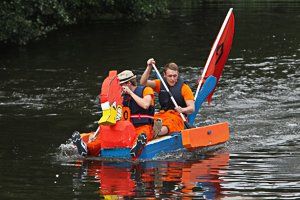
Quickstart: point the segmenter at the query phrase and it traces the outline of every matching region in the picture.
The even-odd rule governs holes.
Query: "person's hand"
[[[180,106],[176,107],[175,106],[175,110],[179,113],[183,113],[183,108]]]
[[[124,94],[130,94],[130,90],[131,91],[128,87],[129,86],[122,86],[123,95]]]
[[[148,67],[151,69],[152,68],[152,64],[155,64],[155,60],[152,58],[150,58],[147,62]]]

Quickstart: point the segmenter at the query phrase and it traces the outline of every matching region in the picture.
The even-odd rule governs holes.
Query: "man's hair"
[[[171,69],[172,70],[180,72],[179,71],[179,70],[178,66],[174,63],[169,63],[165,65],[163,70],[164,72],[165,74],[167,70],[167,69]]]
[[[132,83],[131,84],[134,86],[137,86],[137,82],[136,78],[134,78],[128,81]]]

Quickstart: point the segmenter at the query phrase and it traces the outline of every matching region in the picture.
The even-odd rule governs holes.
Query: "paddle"
[[[89,142],[93,141],[97,138],[99,133],[100,133],[100,124],[97,129],[91,138]],[[102,111],[98,112],[102,114],[104,112]],[[99,99],[101,105],[100,96],[99,94],[99,96]],[[100,119],[102,117],[101,115]]]
[[[202,88],[199,93],[196,99],[195,104],[195,109],[194,113],[190,114],[189,114],[187,118],[189,123],[194,124],[195,118],[202,104],[207,97],[213,90],[215,87],[217,81],[216,77],[215,77],[211,75],[211,76],[208,77],[202,87]]]
[[[167,86],[164,81],[159,72],[154,64],[152,64],[153,67],[159,77],[159,78],[163,84],[167,91],[170,96],[170,97],[172,101],[176,108],[177,106],[178,108],[178,105],[175,100],[172,94]],[[186,120],[182,113],[179,113],[184,122],[184,129],[188,129],[195,128],[195,126],[186,121]]]
[[[100,133],[100,125],[99,125],[96,131],[93,135],[91,139],[91,141],[93,141],[97,138],[99,133]]]

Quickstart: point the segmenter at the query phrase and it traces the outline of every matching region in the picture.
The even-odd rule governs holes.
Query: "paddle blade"
[[[215,87],[217,81],[216,77],[212,76],[209,76],[203,85],[202,88],[199,93],[196,99],[195,104],[195,109],[194,113],[190,114],[189,114],[187,118],[189,123],[194,124],[195,118],[201,106],[204,101],[213,90]]]
[[[182,142],[184,147],[189,150],[193,150],[205,147],[221,144],[225,143],[229,138],[229,126],[227,122],[223,123],[221,123],[207,126],[203,127],[198,127],[198,128],[182,130],[181,132],[182,134]]]
[[[187,129],[196,128],[196,126],[189,123],[190,122],[184,121],[184,129]]]

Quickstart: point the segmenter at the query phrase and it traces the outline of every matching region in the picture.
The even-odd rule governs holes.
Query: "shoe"
[[[73,144],[77,146],[78,152],[81,156],[86,156],[88,151],[87,145],[86,144],[82,139],[79,132],[77,131],[76,131],[72,134],[72,138]]]
[[[158,135],[161,130],[162,126],[162,121],[159,117],[154,123],[153,128],[153,138],[152,139],[158,138],[157,137]]]
[[[133,146],[130,151],[130,154],[133,160],[135,160],[139,157],[142,152],[142,150],[146,144],[147,140],[147,135],[145,133],[141,133],[138,137],[137,140]]]

